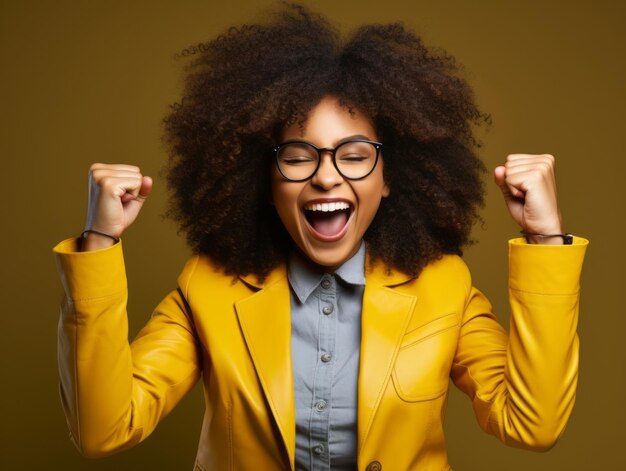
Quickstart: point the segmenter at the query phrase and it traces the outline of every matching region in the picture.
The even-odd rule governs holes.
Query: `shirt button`
[[[324,449],[323,445],[317,444],[319,445],[315,445],[312,450],[317,455],[321,455],[324,453]]]
[[[331,315],[334,310],[333,306],[332,305],[328,305],[323,307],[322,312],[326,315]]]
[[[332,355],[329,353],[324,353],[321,357],[322,362],[324,362],[324,363],[328,362],[332,359]]]
[[[329,289],[331,286],[331,281],[327,279],[323,279],[321,283],[322,288],[327,289]]]
[[[366,471],[382,471],[382,464],[378,461],[374,461],[370,463],[369,463],[367,467],[366,466]]]
[[[318,412],[322,412],[327,409],[327,405],[326,401],[322,400],[320,400],[315,404],[315,408]]]

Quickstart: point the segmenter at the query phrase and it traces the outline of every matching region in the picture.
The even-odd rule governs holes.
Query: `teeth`
[[[313,203],[305,205],[304,209],[310,211],[314,211],[331,212],[341,210],[345,210],[349,209],[349,204],[345,202],[333,202],[329,203]]]

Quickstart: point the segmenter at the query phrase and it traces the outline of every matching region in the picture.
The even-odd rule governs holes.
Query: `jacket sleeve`
[[[200,374],[200,363],[197,343],[191,318],[185,303],[178,291],[174,291],[161,302],[131,346],[128,341],[127,298],[127,286],[121,242],[107,249],[83,253],[75,251],[76,240],[70,239],[57,245],[54,250],[58,268],[64,288],[58,331],[58,360],[60,379],[60,393],[72,440],[84,455],[94,457],[110,454],[129,447],[143,440],[196,382]]]
[[[572,246],[555,246],[526,244],[523,239],[515,239],[509,242],[509,296],[511,312],[509,335],[494,320],[491,307],[483,294],[474,288],[470,291],[462,322],[460,337],[451,373],[454,383],[472,399],[474,411],[481,427],[508,445],[537,450],[546,450],[552,447],[563,432],[575,400],[578,371],[578,337],[576,333],[579,301],[579,281],[587,240],[576,237]]]

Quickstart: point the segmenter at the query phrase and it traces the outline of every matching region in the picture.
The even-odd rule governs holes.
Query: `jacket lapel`
[[[378,265],[370,269],[366,276],[366,286],[363,299],[361,353],[358,386],[358,449],[362,450],[381,398],[391,375],[391,370],[398,352],[399,346],[415,307],[416,297],[398,292],[388,287],[406,282],[411,277],[395,272],[387,272],[383,266]]]
[[[262,289],[254,294],[236,303],[236,310],[243,333],[264,393],[284,442],[291,468],[293,469],[295,446],[295,412],[290,340],[291,336],[290,309],[290,297],[287,279],[283,268],[277,275],[276,271],[261,285],[249,279],[243,279],[247,283]]]
[[[241,327],[264,393],[282,437],[292,470],[294,465],[295,441],[295,411],[291,354],[290,294],[286,273],[284,267],[272,273],[264,283],[259,283],[252,277],[241,277],[245,283],[260,290],[235,304]],[[401,340],[415,307],[416,297],[398,292],[389,287],[407,282],[411,278],[398,272],[389,272],[383,265],[375,265],[367,270],[363,302],[361,352],[358,386],[358,450],[362,449],[383,393],[389,379]]]

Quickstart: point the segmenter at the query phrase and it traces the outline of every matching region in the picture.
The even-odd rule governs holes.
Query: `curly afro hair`
[[[276,144],[282,130],[293,123],[305,123],[308,112],[325,96],[334,96],[350,110],[357,109],[370,117],[384,146],[385,177],[392,194],[384,199],[365,237],[370,259],[415,276],[425,265],[445,254],[459,254],[467,242],[485,195],[481,177],[485,167],[475,154],[474,127],[489,120],[475,105],[472,91],[462,77],[452,56],[425,48],[420,38],[399,23],[363,25],[346,39],[323,17],[297,5],[285,5],[265,24],[245,25],[230,29],[218,38],[185,51],[182,55],[190,55],[183,98],[165,119],[166,139],[171,151],[167,180],[173,197],[169,215],[178,222],[194,252],[206,254],[229,275],[255,274],[261,279],[286,259],[292,242],[270,202],[271,147]]]

